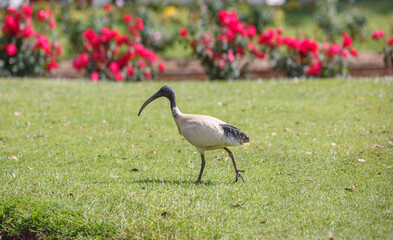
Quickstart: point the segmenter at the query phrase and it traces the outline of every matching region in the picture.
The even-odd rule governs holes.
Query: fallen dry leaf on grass
[[[216,156],[216,159],[219,161],[227,161],[230,159],[226,157],[225,158],[220,156]]]
[[[378,144],[374,144],[371,148],[375,149],[376,148],[383,148],[383,146]]]

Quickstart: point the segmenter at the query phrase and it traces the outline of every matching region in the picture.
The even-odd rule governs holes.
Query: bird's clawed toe
[[[236,177],[234,181],[234,183],[237,182],[239,177],[243,180],[244,183],[245,181],[240,173],[240,172],[244,172],[244,170],[237,170],[236,173]]]

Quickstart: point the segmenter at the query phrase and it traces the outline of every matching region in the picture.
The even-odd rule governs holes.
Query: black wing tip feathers
[[[233,137],[241,144],[245,144],[249,143],[249,138],[246,133],[243,132],[239,129],[231,125],[227,124],[222,124],[221,127],[223,128],[224,132],[227,137]]]

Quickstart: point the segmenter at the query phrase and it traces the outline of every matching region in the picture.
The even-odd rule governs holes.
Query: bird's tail
[[[222,127],[226,136],[233,139],[241,145],[249,145],[249,138],[246,133],[243,132],[239,129],[231,125],[227,124],[221,124]]]

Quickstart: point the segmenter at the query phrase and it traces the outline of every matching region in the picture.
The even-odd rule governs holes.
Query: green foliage
[[[164,16],[158,13],[162,11],[156,11],[146,6],[142,5],[138,7],[137,16],[142,18],[144,22],[145,26],[144,30],[141,34],[143,44],[150,49],[156,52],[160,52],[164,51],[167,47],[171,46],[177,37],[179,31],[182,25],[177,17],[177,15],[181,14],[182,9],[172,6],[174,9],[174,16]],[[189,14],[186,12],[182,14]]]
[[[200,158],[195,149],[179,136],[166,99],[161,99],[149,105],[139,118],[136,114],[144,101],[165,83],[120,84],[73,81],[12,80],[0,79],[0,116],[0,233],[18,234],[26,228],[53,239],[156,239],[165,238],[188,239],[389,239],[392,235],[393,188],[392,181],[393,169],[392,124],[393,112],[392,107],[393,89],[391,80],[371,79],[300,81],[265,81],[213,82],[208,84],[199,82],[169,83],[176,91],[179,109],[186,113],[208,114],[219,118],[247,132],[251,140],[250,146],[232,148],[240,168],[245,170],[245,183],[230,184],[235,176],[232,164],[224,150],[206,152],[205,185],[195,184],[200,166]]]
[[[351,10],[345,10],[340,13],[338,12],[337,7],[338,0],[322,0],[317,2],[317,10],[315,15],[317,26],[322,29],[326,36],[329,41],[335,41],[343,32],[347,32],[351,36],[356,39],[366,39],[367,35],[366,34],[367,19],[356,7],[352,7]]]
[[[259,33],[263,32],[267,27],[268,26],[275,26],[274,21],[276,17],[276,13],[273,8],[266,5],[264,5],[260,7],[258,6],[250,6],[247,8],[247,12],[245,15],[241,15],[240,19],[251,24],[255,25]]]
[[[56,15],[61,28],[68,38],[68,41],[72,44],[72,49],[68,49],[74,53],[74,54],[82,52],[84,49],[84,44],[82,34],[87,29],[92,29],[98,33],[103,27],[113,28],[117,23],[122,21],[122,15],[118,14],[111,13],[107,13],[103,8],[97,8],[86,5],[82,3],[77,3],[66,1],[61,2],[60,8],[57,15]],[[118,9],[111,11],[119,11]]]

